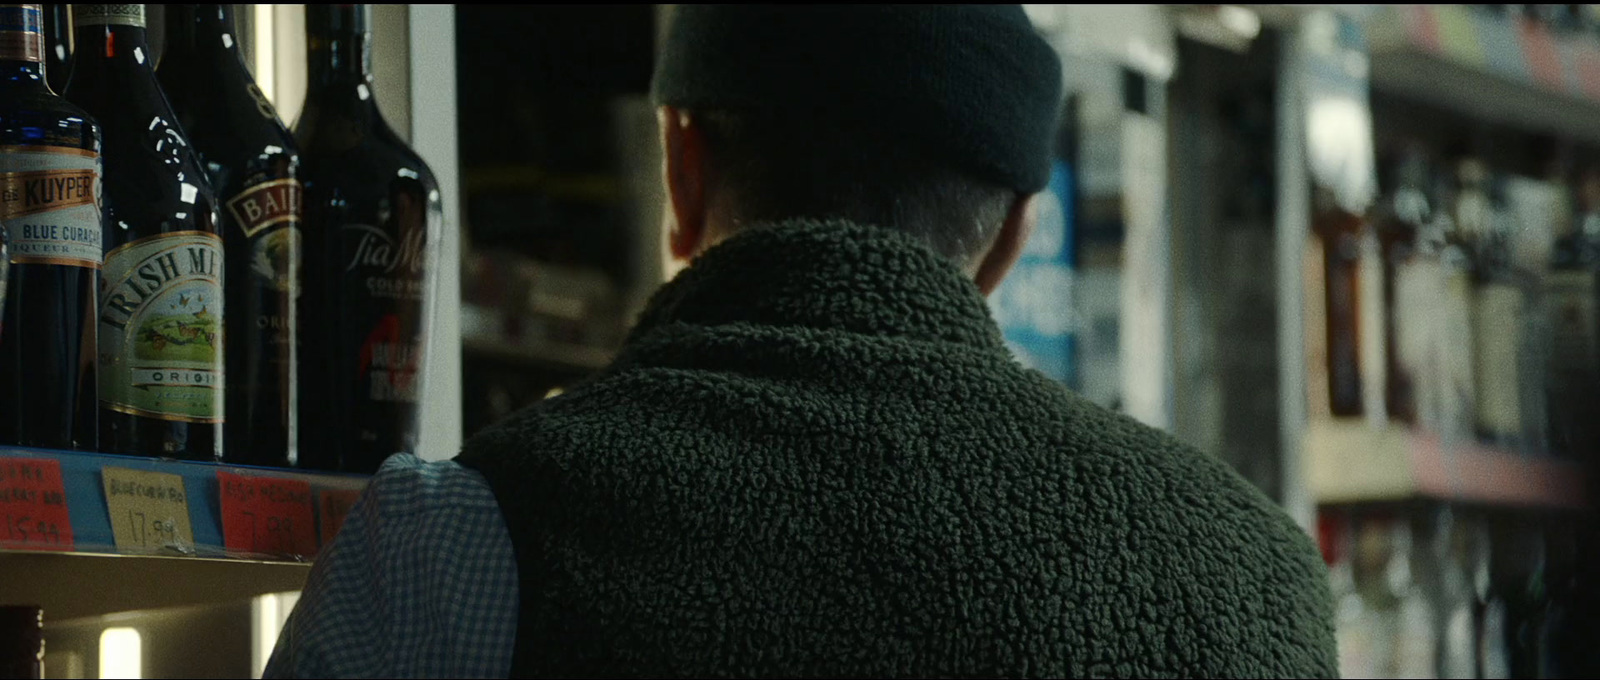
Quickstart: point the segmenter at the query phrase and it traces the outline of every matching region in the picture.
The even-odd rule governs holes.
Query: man
[[[587,383],[532,407],[469,441],[457,461],[429,464],[402,455],[388,462],[316,569],[278,645],[268,676],[1272,676],[1335,676],[1336,667],[1326,575],[1312,543],[1282,512],[1222,464],[1128,418],[1100,409],[1019,365],[1008,354],[984,301],[1015,261],[1030,231],[1033,195],[1045,186],[1061,84],[1060,64],[1017,5],[999,6],[680,6],[656,75],[672,253],[693,263],[655,296],[615,362]]]

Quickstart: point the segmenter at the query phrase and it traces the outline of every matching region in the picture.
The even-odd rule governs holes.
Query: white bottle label
[[[1475,395],[1477,421],[1488,432],[1507,435],[1519,434],[1522,426],[1520,373],[1519,366],[1523,309],[1524,305],[1521,291],[1512,286],[1501,284],[1488,284],[1479,289],[1475,297],[1474,320],[1474,369],[1477,380]]]
[[[96,152],[63,147],[33,146],[0,147],[0,221],[7,233],[11,261],[15,263],[50,264],[99,269],[103,263],[99,195],[101,160]]]
[[[99,312],[100,399],[110,409],[134,415],[193,423],[222,423],[224,375],[223,354],[222,240],[214,233],[185,230],[146,238],[121,246],[107,255]]]

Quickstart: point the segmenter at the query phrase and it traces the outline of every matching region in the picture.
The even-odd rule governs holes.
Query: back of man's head
[[[652,85],[657,104],[691,111],[705,134],[708,163],[716,168],[713,177],[740,225],[796,218],[837,218],[910,232],[944,255],[963,263],[985,249],[1017,197],[1036,192],[1046,185],[1061,93],[1060,62],[1051,47],[1039,37],[1019,5],[905,5],[791,6],[679,5]]]

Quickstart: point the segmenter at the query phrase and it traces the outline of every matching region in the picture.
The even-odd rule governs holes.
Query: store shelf
[[[555,343],[519,344],[500,338],[485,336],[465,336],[463,340],[463,349],[468,352],[502,361],[524,365],[530,365],[578,373],[585,373],[600,370],[610,363],[614,353],[609,351],[583,346]]]
[[[237,601],[265,594],[302,590],[312,565],[304,563],[150,557],[32,553],[0,553],[0,604],[31,604],[43,607],[49,622],[55,622],[116,613]]]
[[[369,477],[88,453],[0,447],[0,554],[65,553],[277,562],[307,562],[332,538]]]
[[[1455,110],[1478,119],[1600,143],[1600,42],[1591,36],[1559,36],[1525,20],[1493,16],[1458,5],[1406,5],[1384,7],[1368,21],[1372,88]]]
[[[1394,501],[1420,497],[1482,504],[1558,508],[1586,507],[1586,478],[1582,466],[1569,462],[1518,454],[1477,445],[1445,447],[1437,436],[1411,432],[1400,426],[1375,428],[1362,421],[1312,422],[1307,429],[1304,448],[1311,492],[1319,503]]]

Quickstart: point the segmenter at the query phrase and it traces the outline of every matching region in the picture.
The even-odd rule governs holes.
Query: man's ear
[[[1019,196],[1012,204],[992,245],[980,258],[974,280],[983,295],[988,296],[996,289],[1018,260],[1035,225],[1038,193]]]
[[[658,118],[663,154],[663,172],[670,223],[668,238],[668,247],[673,258],[680,260],[689,260],[701,250],[706,237],[707,206],[706,195],[706,142],[703,130],[688,112],[669,106],[658,108]]]

